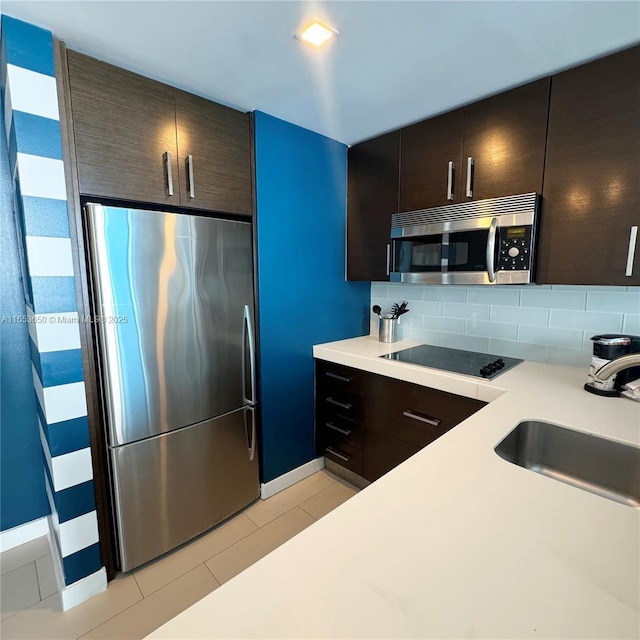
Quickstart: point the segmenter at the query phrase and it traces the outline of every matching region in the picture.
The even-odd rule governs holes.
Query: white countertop
[[[491,382],[378,358],[381,354],[416,345],[408,340],[385,346],[372,336],[314,346],[314,357],[491,402],[491,403],[251,567],[151,634],[154,639],[228,638],[640,638],[640,511],[505,462],[492,450],[522,419],[538,419],[640,445],[640,403],[591,395],[583,391],[584,370],[525,362]]]

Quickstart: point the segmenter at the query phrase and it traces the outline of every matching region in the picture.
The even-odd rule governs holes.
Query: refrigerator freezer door
[[[256,441],[251,431],[253,409],[246,408],[193,426],[153,438],[111,449],[110,454],[114,481],[121,571],[128,571],[182,544],[238,511],[259,496],[258,457],[251,453]]]
[[[110,446],[126,444],[200,422],[243,407],[246,387],[243,377],[246,306],[253,317],[252,237],[250,224],[189,215],[91,205],[86,206],[96,304],[99,314],[100,351]]]

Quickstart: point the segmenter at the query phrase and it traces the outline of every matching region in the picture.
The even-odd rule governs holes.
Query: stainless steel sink
[[[640,508],[640,448],[540,421],[526,421],[518,424],[495,448],[496,453],[505,460],[530,470],[590,492],[635,508]]]

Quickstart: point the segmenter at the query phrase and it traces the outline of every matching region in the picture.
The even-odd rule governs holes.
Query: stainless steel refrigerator
[[[87,204],[85,208],[90,251],[90,268],[93,286],[104,418],[121,570],[128,571],[184,543],[243,508],[259,496],[257,443],[253,291],[252,235],[251,224],[200,216]]]

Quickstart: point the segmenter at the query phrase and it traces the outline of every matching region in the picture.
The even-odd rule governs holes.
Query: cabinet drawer
[[[321,415],[336,418],[341,418],[354,421],[361,421],[363,415],[364,399],[360,396],[334,389],[330,387],[320,387],[316,389],[316,399],[317,415]]]
[[[367,380],[371,378],[371,374],[363,371],[325,361],[316,360],[316,386],[328,387],[354,393],[361,394],[365,392],[367,385]]]
[[[363,477],[371,481],[375,481],[383,475],[406,460],[417,452],[419,448],[380,432],[367,431],[365,445],[363,471]]]
[[[363,448],[363,429],[361,425],[354,421],[327,414],[318,413],[316,424],[317,432],[322,442],[330,439],[338,443],[341,442],[359,449]]]
[[[324,450],[319,452],[324,454],[329,459],[361,476],[363,475],[363,451],[344,443],[329,439],[325,441]]]
[[[474,413],[486,404],[480,401],[404,382],[378,376],[376,380],[377,389],[371,395],[371,401],[368,405],[369,416],[366,424],[374,431],[382,432],[418,448],[427,445]]]

